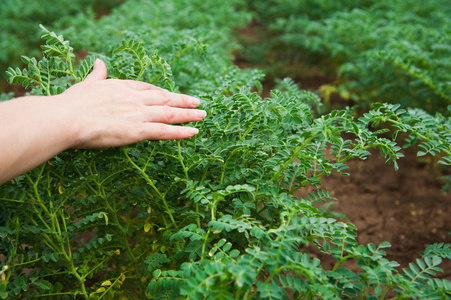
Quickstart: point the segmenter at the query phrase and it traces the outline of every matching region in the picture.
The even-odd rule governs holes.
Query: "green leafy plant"
[[[364,297],[383,300],[391,292],[399,299],[414,298],[443,298],[451,296],[451,282],[435,277],[443,258],[448,259],[449,245],[437,244],[426,249],[422,257],[400,272],[397,264],[384,258],[389,243],[361,245],[356,241],[356,227],[352,224],[325,217],[317,205],[335,199],[321,188],[321,178],[335,172],[347,174],[346,162],[353,158],[365,159],[375,147],[397,168],[396,160],[403,156],[396,142],[381,136],[388,130],[373,130],[380,123],[391,123],[396,131],[410,133],[409,144],[420,143],[424,154],[443,154],[442,163],[450,165],[450,120],[440,115],[433,117],[420,110],[405,110],[396,105],[380,104],[360,118],[355,117],[352,109],[336,110],[318,117],[312,109],[320,104],[319,98],[313,93],[299,90],[292,80],[286,79],[271,94],[271,98],[262,98],[254,89],[260,89],[260,71],[240,71],[221,60],[208,57],[216,46],[201,52],[180,53],[178,46],[171,47],[174,53],[161,56],[150,46],[132,39],[119,42],[110,53],[96,53],[108,63],[110,77],[146,80],[175,91],[183,88],[197,93],[209,115],[202,123],[195,124],[201,131],[195,138],[177,141],[148,141],[125,147],[101,150],[68,150],[34,170],[3,185],[0,190],[0,251],[7,257],[1,268],[0,296],[4,298],[25,297],[125,298],[176,299],[180,297],[192,299],[312,299],[317,298],[334,299]],[[9,81],[32,87],[35,94],[52,95],[85,78],[92,68],[93,56],[78,64],[69,41],[43,27],[45,43],[41,60],[24,57],[29,69],[8,69]],[[330,270],[324,270],[319,259],[310,257],[306,250],[307,244],[336,259],[336,265]],[[183,75],[196,54],[206,65],[197,69],[202,84],[194,84]],[[298,200],[293,192],[308,186],[316,189],[306,197]],[[360,271],[352,271],[344,267],[344,262],[355,260]],[[212,72],[213,62],[217,63],[216,72]]]
[[[251,49],[265,49],[264,57],[272,57],[274,61],[273,65],[280,65],[278,73],[282,72],[286,64],[295,61],[308,61],[321,65],[339,79],[334,83],[342,90],[347,91],[351,98],[364,106],[376,102],[400,103],[405,107],[418,107],[433,113],[437,111],[448,115],[447,107],[451,102],[450,77],[450,41],[449,33],[451,26],[449,19],[451,9],[450,2],[439,0],[422,3],[415,1],[354,1],[342,2],[322,0],[288,2],[279,0],[261,2],[249,0],[249,5],[255,12],[263,27],[267,28],[265,34],[272,37],[259,44],[258,41]],[[252,60],[255,51],[245,54]],[[263,50],[256,50],[257,54]],[[284,63],[278,62],[284,59]]]
[[[23,53],[29,56],[40,56],[41,52],[39,48],[40,41],[39,36],[40,31],[39,24],[50,26],[58,23],[58,28],[63,28],[67,26],[68,18],[76,14],[87,14],[93,16],[110,11],[112,7],[119,5],[123,1],[119,0],[109,1],[97,0],[93,1],[83,0],[64,0],[56,2],[55,1],[43,0],[39,2],[27,0],[19,1],[3,0],[1,5],[0,16],[1,21],[0,24],[0,66],[1,76],[0,93],[9,90],[5,80],[4,72],[9,66],[18,67],[22,67],[23,63],[17,53]]]

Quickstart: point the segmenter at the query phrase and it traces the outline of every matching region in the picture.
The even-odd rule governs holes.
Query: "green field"
[[[380,154],[396,170],[404,148],[412,147],[419,158],[430,158],[443,180],[443,194],[450,190],[451,147],[451,2],[439,0],[425,2],[405,1],[256,0],[118,1],[45,1],[5,1],[0,4],[0,31],[1,101],[21,95],[57,95],[90,74],[95,57],[105,61],[110,78],[138,80],[198,97],[208,117],[193,125],[201,131],[193,138],[175,141],[147,141],[124,147],[99,150],[69,149],[30,172],[0,186],[0,298],[7,299],[239,299],[448,299],[451,295],[451,281],[443,277],[442,265],[451,258],[451,244],[438,242],[427,246],[410,265],[399,268],[399,263],[386,258],[390,243],[360,245],[356,226],[328,208],[338,200],[321,183],[332,174],[349,176],[348,162]],[[311,69],[328,80],[307,91],[300,88],[308,76]],[[326,268],[311,250],[333,260],[333,267]],[[341,96],[339,103],[333,103],[321,91]],[[255,68],[238,68],[237,59]],[[305,197],[294,196],[300,191],[305,191]]]

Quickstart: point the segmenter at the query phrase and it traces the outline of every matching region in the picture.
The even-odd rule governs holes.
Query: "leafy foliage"
[[[372,1],[368,0],[341,2],[324,0],[296,1],[288,4],[287,1],[275,0],[262,2],[248,0],[250,7],[256,11],[261,21],[270,29],[273,43],[266,47],[270,52],[282,49],[287,60],[310,60],[332,66],[339,76],[337,83],[341,90],[350,91],[353,99],[366,104],[379,101],[401,103],[404,107],[415,106],[434,112],[447,113],[446,107],[451,103],[450,75],[451,67],[449,60],[451,40],[449,34],[451,26],[450,18],[451,6],[448,1],[437,0],[420,3],[414,0],[402,1]],[[276,59],[281,59],[279,54]]]
[[[182,5],[175,1],[137,5],[128,2],[101,20],[102,26],[95,26],[72,44],[87,42],[96,52],[78,64],[70,43],[61,36],[44,28],[43,59],[25,58],[29,69],[8,69],[10,81],[32,87],[35,94],[52,95],[85,78],[91,69],[94,57],[100,57],[108,63],[110,77],[141,80],[164,86],[173,91],[186,91],[201,98],[208,117],[196,125],[201,132],[191,139],[176,141],[149,141],[115,149],[93,150],[67,150],[38,168],[0,187],[0,250],[7,258],[0,271],[0,294],[2,298],[48,297],[169,299],[287,299],[289,295],[296,299],[353,299],[357,297],[382,298],[390,291],[400,298],[445,298],[451,295],[451,282],[436,277],[442,259],[448,259],[449,245],[431,245],[421,258],[402,271],[397,271],[398,264],[384,258],[388,243],[359,245],[355,225],[328,217],[317,205],[336,200],[321,188],[321,178],[335,172],[347,174],[346,162],[353,158],[364,159],[370,155],[370,149],[375,148],[396,168],[396,160],[402,156],[398,143],[383,136],[386,130],[373,130],[380,123],[392,124],[394,130],[410,134],[409,143],[419,143],[427,154],[444,155],[443,163],[449,162],[449,121],[441,115],[432,116],[418,109],[405,110],[396,105],[380,104],[359,119],[352,109],[335,110],[319,117],[315,110],[321,103],[314,93],[302,91],[289,79],[284,80],[269,98],[262,98],[255,90],[261,89],[262,72],[255,70],[242,71],[231,66],[230,45],[224,46],[231,26],[235,24],[234,14],[213,16],[216,11],[234,12],[240,1],[223,2],[194,0]],[[320,261],[305,252],[308,245],[335,259],[336,265],[330,270],[324,270]],[[313,185],[314,191],[304,198],[296,199],[294,191]],[[162,19],[161,27],[147,27],[158,24],[148,15],[153,9]],[[345,262],[355,260],[361,270],[354,272],[345,268]],[[137,21],[122,32],[124,11],[128,19]],[[199,5],[207,11],[199,17],[194,13]],[[184,31],[176,26],[192,26]],[[189,11],[197,16],[191,21]]]
[[[24,66],[18,54],[22,53],[28,56],[40,56],[39,43],[40,45],[39,35],[40,31],[39,24],[44,24],[44,26],[50,26],[58,22],[60,28],[65,27],[66,20],[71,16],[77,14],[88,14],[93,15],[100,12],[107,12],[113,7],[118,5],[123,1],[119,0],[110,1],[100,0],[91,1],[89,0],[65,0],[57,1],[43,0],[38,2],[30,0],[17,1],[7,0],[2,0],[0,14],[0,79],[6,79],[3,72],[10,66],[14,68]],[[3,83],[0,87],[1,94],[6,87]]]

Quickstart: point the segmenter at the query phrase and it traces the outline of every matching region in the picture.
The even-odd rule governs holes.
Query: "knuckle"
[[[166,137],[167,133],[167,126],[166,126],[163,124],[158,124],[157,128],[156,129],[156,134],[157,138],[158,138],[162,139]]]
[[[168,104],[170,100],[170,96],[169,92],[165,91],[159,91],[160,97],[163,105],[167,105]]]
[[[131,137],[134,142],[140,142],[144,140],[145,140],[146,132],[145,128],[139,127],[133,133]]]
[[[190,98],[190,97],[184,95],[180,95],[180,93],[178,96],[181,101],[182,104],[183,102],[183,106],[186,107],[191,107],[192,105]]]
[[[166,105],[164,106],[163,107],[164,114],[165,118],[165,121],[168,123],[173,123],[175,120],[176,114],[175,116],[175,111],[170,107]]]
[[[123,82],[118,79],[108,79],[109,84],[116,86],[121,86],[121,88],[124,84],[125,86],[124,82]]]

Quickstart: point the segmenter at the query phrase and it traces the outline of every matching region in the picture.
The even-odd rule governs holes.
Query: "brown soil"
[[[335,173],[324,179],[321,188],[330,192],[338,200],[336,205],[330,210],[345,214],[349,222],[356,225],[358,235],[357,239],[359,243],[365,245],[369,243],[378,244],[385,241],[391,242],[392,247],[385,249],[387,253],[387,259],[397,261],[403,267],[416,260],[428,245],[440,242],[451,243],[449,216],[451,212],[451,196],[441,193],[441,185],[434,176],[435,171],[434,164],[422,162],[418,160],[413,150],[404,151],[406,157],[399,160],[400,169],[396,172],[392,165],[386,165],[382,156],[376,152],[365,161],[355,160],[348,162],[350,176],[346,176]],[[315,253],[322,261],[325,268],[330,270],[337,261],[331,257]],[[440,277],[451,279],[451,261],[445,260],[441,266],[444,272]],[[297,196],[304,196],[308,191],[299,191]],[[355,266],[350,269],[358,270]]]

